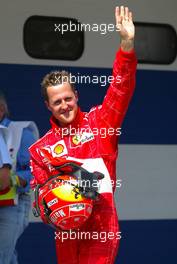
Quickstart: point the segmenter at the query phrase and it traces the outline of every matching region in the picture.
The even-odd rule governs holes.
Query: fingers
[[[124,6],[121,6],[120,9],[120,15],[123,19],[124,18],[124,14],[125,14],[124,10]]]
[[[129,21],[132,21],[133,19],[133,17],[132,12],[129,12]]]
[[[128,21],[132,21],[132,12],[130,12],[128,7],[120,6],[122,7],[117,6],[115,9],[115,12],[116,24],[121,24],[122,22],[122,20]]]
[[[122,19],[120,15],[120,8],[117,6],[115,9],[115,17],[117,26],[119,24],[121,24]]]
[[[124,19],[127,20],[129,19],[129,11],[128,7],[125,7],[124,15]]]

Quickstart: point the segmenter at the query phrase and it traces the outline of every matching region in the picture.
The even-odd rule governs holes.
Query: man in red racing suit
[[[115,189],[116,175],[116,160],[118,152],[118,137],[120,134],[120,128],[126,112],[135,87],[136,58],[133,47],[134,33],[134,26],[132,20],[132,13],[125,7],[121,6],[116,8],[116,22],[119,28],[121,39],[121,46],[116,55],[113,67],[112,81],[102,104],[93,108],[87,113],[81,111],[77,104],[77,93],[69,82],[64,83],[60,83],[58,75],[62,72],[55,72],[48,75],[42,83],[46,90],[45,99],[48,109],[52,112],[51,123],[51,128],[47,134],[30,147],[32,173],[34,177],[32,185],[43,183],[52,175],[58,174],[57,172],[44,155],[43,149],[47,150],[53,157],[59,157],[68,160],[75,160],[81,162],[83,167],[92,172],[98,171],[102,172],[105,176],[100,185],[100,198],[94,204],[92,215],[78,231],[77,237],[68,237],[64,240],[60,238],[61,233],[56,234],[56,247],[58,263],[67,264],[110,264],[114,263],[118,248],[120,236],[116,211],[113,194]],[[79,237],[79,232],[84,232],[90,235],[85,239]],[[52,85],[52,77],[58,82]],[[44,221],[45,221],[45,215],[41,214]]]

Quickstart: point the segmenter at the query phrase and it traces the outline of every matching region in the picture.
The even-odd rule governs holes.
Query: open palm
[[[126,40],[130,40],[134,39],[135,33],[135,29],[132,18],[132,12],[129,11],[128,7],[120,6],[122,7],[116,7],[115,12],[116,24],[119,32],[122,39]]]

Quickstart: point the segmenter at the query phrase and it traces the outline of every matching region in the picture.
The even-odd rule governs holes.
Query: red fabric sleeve
[[[40,162],[35,159],[33,155],[35,154],[33,153],[31,157],[30,163],[31,167],[31,171],[34,177],[31,181],[30,184],[32,189],[34,190],[37,184],[41,184],[45,182],[48,178],[48,174],[47,173],[42,167],[42,162],[40,165]],[[41,214],[40,216],[42,220],[44,223],[48,223],[48,221],[46,217],[45,216],[44,209],[41,205],[40,208]],[[36,201],[33,202],[33,207],[36,207]],[[35,156],[36,158],[36,155]]]
[[[34,188],[36,184],[41,184],[45,182],[48,178],[49,176],[45,169],[43,168],[42,161],[40,164],[40,161],[35,159],[32,155],[30,162],[31,172],[34,177],[31,181],[30,184],[32,188]]]
[[[112,81],[108,89],[102,105],[99,111],[99,115],[101,120],[105,126],[110,127],[117,128],[121,127],[122,122],[126,113],[130,100],[134,91],[135,85],[135,77],[137,61],[136,56],[134,50],[130,52],[125,52],[120,48],[116,55],[116,57],[113,66]]]

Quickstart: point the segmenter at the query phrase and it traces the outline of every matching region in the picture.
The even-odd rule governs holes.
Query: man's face
[[[77,93],[76,92],[74,93],[69,83],[65,83],[53,86],[49,86],[47,89],[48,99],[49,100],[44,102],[46,103],[48,109],[52,112],[53,116],[58,120],[61,126],[65,126],[71,123],[75,118],[77,113],[78,107],[77,103],[78,99]]]

